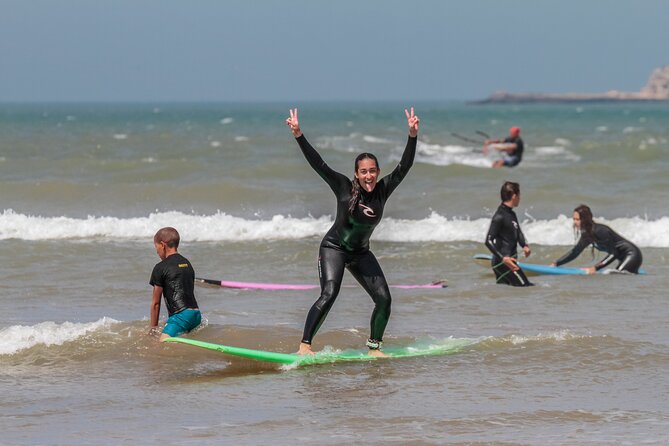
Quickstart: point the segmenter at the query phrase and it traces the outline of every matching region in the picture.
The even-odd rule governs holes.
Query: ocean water
[[[666,304],[669,281],[669,104],[506,105],[357,103],[349,104],[308,103],[304,104],[0,104],[0,247],[4,255],[0,291],[0,445],[166,444],[417,444],[628,445],[669,443],[669,311]],[[152,235],[162,226],[175,226],[183,236],[180,251],[190,259],[199,277],[252,282],[317,283],[317,245],[333,220],[334,200],[328,186],[309,168],[284,122],[290,107],[298,106],[303,132],[333,168],[352,175],[354,155],[366,150],[379,156],[382,174],[392,171],[406,143],[405,107],[413,105],[421,119],[417,159],[411,172],[395,192],[372,239],[372,248],[391,283],[412,284],[448,279],[447,289],[393,290],[393,311],[384,342],[395,345],[436,344],[452,338],[469,340],[470,346],[455,355],[285,369],[181,345],[160,344],[146,334],[151,296],[148,278],[157,258],[152,245]],[[642,248],[647,276],[531,277],[536,286],[522,290],[495,284],[491,271],[472,261],[473,254],[487,252],[482,242],[505,179],[521,183],[521,204],[516,210],[533,253],[527,261],[548,264],[575,243],[570,217],[577,204],[590,204],[597,221],[604,222]],[[206,322],[192,337],[225,344],[286,352],[297,350],[306,313],[318,294],[312,291],[254,291],[197,287],[197,297]],[[362,347],[367,336],[372,302],[360,287],[344,288],[315,341],[315,348],[341,349]],[[502,138],[513,124],[521,127],[526,147],[523,163],[515,169],[490,169],[495,154],[483,155],[479,146],[452,135],[483,139],[476,131]],[[588,250],[569,266],[588,266],[596,260]]]

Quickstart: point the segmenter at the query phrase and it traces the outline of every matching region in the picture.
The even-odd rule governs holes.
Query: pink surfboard
[[[202,278],[195,278],[196,284],[203,285],[215,286],[223,288],[272,291],[285,290],[308,290],[320,288],[319,285],[301,284],[264,283],[230,281],[206,279]],[[427,284],[388,285],[392,288],[411,289],[429,289],[446,288],[447,286],[445,279]]]

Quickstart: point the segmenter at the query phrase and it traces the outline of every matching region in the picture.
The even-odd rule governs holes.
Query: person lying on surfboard
[[[390,174],[379,180],[380,170],[377,159],[372,153],[361,153],[355,160],[354,175],[352,179],[330,168],[306,139],[299,126],[297,109],[290,109],[290,116],[286,121],[308,163],[329,186],[336,195],[337,207],[335,222],[320,243],[318,266],[320,278],[321,294],[308,313],[298,354],[312,354],[312,339],[324,321],[340,290],[344,269],[348,269],[371,297],[375,305],[371,318],[371,335],[366,344],[370,355],[383,356],[381,349],[383,336],[391,311],[391,295],[383,272],[376,258],[369,248],[369,239],[382,217],[386,201],[408,172],[414,162],[419,124],[419,119],[412,109],[405,110],[409,131],[407,144],[399,164]]]
[[[201,314],[194,293],[194,286],[195,274],[190,262],[178,252],[180,237],[176,229],[169,227],[164,227],[157,231],[154,237],[154,245],[157,253],[161,260],[153,269],[149,283],[153,288],[153,292],[150,316],[150,334],[155,333],[158,325],[161,301],[163,295],[169,316],[166,324],[160,336],[161,341],[168,337],[175,337],[193,330],[201,324]]]
[[[530,255],[531,251],[522,232],[513,208],[518,206],[520,201],[520,191],[519,184],[507,181],[502,186],[500,193],[502,202],[493,217],[487,234],[485,243],[492,254],[491,264],[496,277],[497,282],[514,286],[532,286],[521,268],[517,265],[517,245],[521,246],[526,258]]]
[[[487,153],[490,148],[504,153],[503,159],[494,161],[492,168],[513,167],[517,165],[521,162],[524,149],[524,145],[523,141],[520,137],[520,127],[511,127],[509,130],[509,136],[503,140],[499,139],[495,140],[491,139],[486,139],[483,148],[483,152]]]
[[[606,267],[615,260],[619,261],[616,270],[637,274],[642,263],[642,254],[638,247],[618,234],[606,225],[594,223],[591,210],[587,205],[583,204],[574,209],[573,218],[574,229],[581,235],[577,244],[567,253],[551,264],[551,266],[559,266],[572,261],[579,256],[586,246],[593,245],[593,258],[595,249],[605,252],[609,255],[592,267],[582,268],[589,274],[593,274],[597,271]]]

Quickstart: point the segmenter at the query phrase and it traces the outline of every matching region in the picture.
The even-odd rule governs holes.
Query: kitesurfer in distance
[[[521,162],[524,149],[524,143],[520,136],[521,128],[513,126],[509,130],[509,136],[503,140],[486,139],[483,148],[484,153],[486,153],[491,149],[496,150],[503,153],[503,158],[495,161],[492,166],[493,168],[510,167],[515,167]]]

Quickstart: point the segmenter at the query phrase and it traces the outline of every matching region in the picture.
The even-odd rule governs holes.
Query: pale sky
[[[166,102],[175,101],[242,101],[463,100],[480,99],[497,90],[520,92],[601,92],[613,89],[638,91],[654,68],[669,64],[669,2],[662,0],[473,0],[453,1],[339,0],[335,1],[195,0],[0,0],[0,102],[95,101]]]

